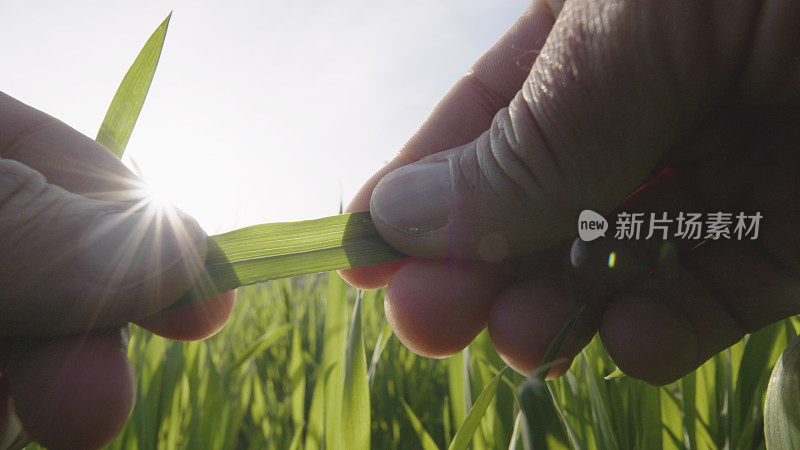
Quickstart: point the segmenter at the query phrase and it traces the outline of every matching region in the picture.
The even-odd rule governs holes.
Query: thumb
[[[722,10],[715,2],[588,1],[567,1],[522,87],[507,107],[497,113],[489,129],[471,143],[423,159],[387,174],[372,192],[371,213],[380,233],[391,245],[412,256],[468,258],[498,261],[510,255],[533,252],[561,241],[575,234],[578,212],[587,208],[606,214],[647,179],[671,149],[701,123],[733,85],[744,53],[747,34],[756,2],[735,2]]]
[[[100,201],[74,194],[46,181],[38,171],[16,161],[0,158],[0,312],[0,335],[34,336],[79,333],[89,329],[111,327],[148,316],[164,308],[183,294],[200,271],[205,257],[205,234],[192,219],[172,209],[144,203],[134,204]]]

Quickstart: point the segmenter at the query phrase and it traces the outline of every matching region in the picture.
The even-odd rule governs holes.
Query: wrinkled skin
[[[129,322],[133,321],[159,335],[174,339],[201,339],[218,332],[231,313],[235,293],[229,292],[190,306],[159,312],[182,296],[200,272],[205,255],[205,234],[193,220],[175,209],[148,204],[142,196],[143,183],[102,146],[52,118],[0,92],[0,442],[15,431],[11,427],[18,419],[28,436],[49,448],[99,448],[111,441],[123,428],[135,399],[134,375],[126,354]]]
[[[340,272],[353,285],[370,289],[387,284],[386,315],[398,337],[416,353],[443,358],[460,350],[486,325],[496,350],[508,364],[524,374],[534,370],[557,330],[583,303],[588,305],[560,356],[570,361],[598,330],[610,357],[629,375],[658,385],[676,380],[752,331],[800,311],[800,239],[796,230],[800,212],[800,3],[777,1],[713,1],[578,0],[562,2],[534,1],[511,30],[456,84],[398,156],[364,185],[347,210],[370,210],[381,236],[412,258],[399,262]],[[671,212],[761,212],[763,219],[757,240],[721,239],[693,249],[690,242],[673,242],[678,254],[665,266],[656,266],[659,244],[635,240],[616,250],[628,256],[614,273],[608,270],[606,257],[615,244],[607,240],[577,247],[583,261],[576,270],[569,262],[570,242],[575,238],[578,213],[587,208],[612,216],[614,211]],[[569,361],[550,371],[554,376],[568,369]]]

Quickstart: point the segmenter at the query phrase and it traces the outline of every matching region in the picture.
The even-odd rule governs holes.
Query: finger
[[[347,207],[347,211],[368,211],[373,188],[383,176],[395,169],[428,155],[470,142],[488,128],[495,113],[509,102],[519,89],[525,79],[555,20],[552,9],[543,1],[537,0],[532,2],[525,12],[512,27],[471,69],[448,93],[440,102],[419,130],[402,149],[397,157],[368,180]],[[376,288],[385,285],[402,264],[388,264],[339,271],[342,277],[352,284],[367,289]]]
[[[572,247],[571,263],[576,266],[574,277],[583,292],[591,292],[604,299],[600,334],[607,351],[618,366],[630,376],[656,384],[663,384],[674,380],[696,368],[700,362],[738,340],[742,335],[736,323],[721,305],[681,263],[682,258],[691,257],[689,251],[699,245],[699,240],[674,238],[675,227],[670,228],[669,241],[658,235],[650,239],[644,239],[648,232],[646,225],[638,239],[624,240],[610,237],[586,243],[577,239]],[[708,208],[690,187],[688,178],[677,172],[667,170],[630,197],[619,209],[627,213],[663,214],[674,219],[681,211],[706,213]],[[609,230],[616,230],[616,222],[612,219]]]
[[[740,61],[747,49],[746,40],[736,37],[714,45],[698,45],[720,30],[709,30],[704,1],[687,6],[682,2],[624,2],[567,1],[526,81],[508,106],[496,114],[489,129],[471,143],[429,157],[391,172],[376,187],[371,199],[371,212],[380,234],[392,245],[407,254],[426,258],[451,257],[483,260],[482,247],[502,245],[510,256],[532,252],[558,243],[572,234],[574,219],[583,208],[608,213],[648,178],[670,149],[697,127],[723,98],[734,83]],[[746,27],[755,12],[753,5],[736,4],[719,27]]]
[[[387,317],[395,332],[404,344],[417,353],[428,356],[445,356],[458,352],[470,342],[488,320],[489,333],[496,350],[506,363],[519,372],[528,374],[537,368],[546,350],[562,326],[583,303],[591,307],[579,320],[559,356],[569,360],[550,371],[551,376],[561,375],[569,366],[569,362],[591,338],[595,332],[599,321],[601,302],[612,292],[610,278],[622,284],[643,279],[651,269],[618,248],[619,263],[613,272],[597,270],[600,262],[607,269],[607,249],[593,242],[591,247],[584,250],[583,262],[580,266],[581,284],[577,283],[565,270],[561,261],[567,258],[563,248],[522,260],[514,260],[515,278],[503,271],[485,270],[486,265],[447,261],[411,259],[397,272],[390,282],[386,298]],[[674,173],[669,173],[648,186],[646,198],[663,199],[674,207],[681,207],[685,202],[670,200],[676,192],[675,184],[679,177]],[[643,201],[633,197],[627,206],[634,207]]]
[[[691,241],[678,242],[669,248],[676,254],[664,254],[661,243],[652,240],[638,241],[633,245],[608,238],[586,243],[577,238],[567,253],[563,245],[547,253],[551,255],[540,264],[524,264],[520,268],[521,279],[508,286],[493,303],[488,329],[495,348],[506,363],[519,372],[527,374],[538,368],[542,357],[562,326],[583,304],[587,308],[575,324],[559,356],[567,361],[555,367],[549,373],[550,377],[561,375],[568,369],[573,358],[591,340],[599,325],[606,302],[612,295],[645,279],[655,270],[665,257],[675,257],[679,249],[688,250]],[[685,181],[678,172],[667,170],[632,195],[621,207],[626,211],[647,210],[646,206],[656,204],[668,211],[691,210],[697,204],[684,185]],[[615,230],[615,222],[612,215],[609,230]],[[611,253],[615,261],[609,263]]]
[[[163,337],[170,339],[185,341],[205,339],[217,333],[229,319],[234,307],[236,291],[228,291],[206,300],[181,307],[168,309],[157,313],[151,316],[135,321],[137,325]]]
[[[609,354],[618,366],[629,375],[654,384],[668,383],[692,371],[718,352],[732,345],[745,335],[775,321],[800,312],[800,280],[790,258],[782,258],[769,244],[786,238],[786,230],[779,224],[783,221],[793,222],[800,216],[794,207],[768,196],[755,196],[757,203],[748,207],[765,212],[765,217],[772,217],[771,226],[763,226],[757,240],[726,239],[708,241],[696,246],[677,239],[670,246],[677,249],[663,257],[663,240],[656,244],[640,240],[584,245],[582,250],[588,253],[581,261],[577,275],[586,288],[610,297],[600,327],[600,335]],[[636,211],[671,211],[668,215],[675,218],[675,207],[687,211],[709,212],[709,208],[699,194],[692,192],[686,177],[669,177],[662,183],[652,183],[621,209]],[[621,255],[616,260],[626,260],[627,268],[607,263],[609,251]],[[780,172],[769,172],[775,175],[770,182],[781,186],[784,180]],[[750,170],[761,173],[763,166],[753,165]],[[780,219],[776,206],[782,202],[784,206]],[[795,195],[788,190],[783,197]]]
[[[151,209],[144,183],[132,173],[110,152],[98,143],[48,115],[24,104],[0,92],[0,156],[19,161],[43,174],[48,182],[76,194],[95,199],[131,203],[131,209]],[[180,313],[168,313],[156,323],[156,319],[149,321],[154,329],[163,334],[187,338],[212,335],[221,328],[234,302],[231,295],[211,299],[208,304],[198,303]],[[167,316],[171,318],[183,317],[180,329],[170,327],[164,320]],[[186,227],[181,224],[170,224],[176,228],[192,228],[197,225]],[[185,220],[192,222],[189,218],[181,216]]]
[[[411,350],[424,356],[443,357],[462,351],[488,323],[490,336],[499,354],[511,367],[522,373],[529,373],[537,367],[547,348],[563,325],[582,303],[591,300],[585,296],[576,295],[574,283],[568,283],[560,263],[552,262],[552,255],[545,255],[535,260],[520,263],[529,266],[512,268],[508,265],[491,265],[425,260],[413,260],[401,268],[390,282],[385,299],[386,316],[396,335]],[[599,317],[594,302],[590,311],[581,316],[559,356],[570,361],[595,333]],[[560,375],[570,366],[568,361],[549,371],[552,376]],[[518,282],[516,276],[523,276]]]
[[[4,376],[8,377],[10,394],[13,399],[15,409],[26,431],[38,442],[47,448],[99,448],[109,443],[122,429],[132,408],[135,395],[135,384],[131,366],[126,357],[127,330],[112,329],[93,332],[89,335],[57,338],[44,342],[15,345],[15,351],[5,365]]]
[[[51,183],[73,193],[96,199],[114,201],[140,201],[143,196],[143,182],[126,168],[113,154],[98,143],[50,116],[18,101],[0,91],[0,157],[18,161],[39,172]]]
[[[169,209],[130,209],[130,205],[89,199],[69,192],[46,181],[40,173],[16,161],[0,158],[0,311],[0,334],[37,336],[74,333],[90,329],[114,326],[151,315],[177,300],[189,287],[201,270],[205,255],[206,235],[190,217]]]
[[[576,295],[574,281],[567,277],[561,266],[552,265],[538,268],[534,277],[513,283],[504,289],[493,302],[488,323],[488,331],[496,351],[506,363],[516,371],[527,375],[537,369],[548,348],[564,325],[584,303],[589,307],[576,321],[556,359],[566,360],[547,371],[550,377],[560,376],[568,370],[573,359],[592,338],[596,331],[599,323],[600,316],[597,310],[598,302],[591,300],[585,295]]]
[[[369,290],[378,289],[387,285],[396,272],[406,263],[414,259],[412,258],[407,258],[402,260],[374,265],[338,270],[339,275],[350,284],[360,289]]]
[[[797,294],[800,284],[797,278],[788,276],[765,257],[752,242],[738,241],[717,241],[697,248],[681,259],[682,267],[678,275],[665,282],[663,278],[657,277],[623,292],[612,299],[603,317],[600,334],[609,355],[625,373],[653,384],[665,384],[673,381],[695,369],[715,354],[739,341],[743,336],[775,321],[800,312],[800,299]]]
[[[403,344],[416,353],[427,357],[445,357],[457,353],[469,344],[486,325],[492,301],[512,276],[508,267],[466,263],[414,260],[401,267],[388,285],[385,297],[385,315],[395,334]]]
[[[367,210],[373,188],[384,175],[395,168],[418,160],[426,156],[470,142],[486,130],[497,111],[506,106],[519,90],[529,73],[553,25],[555,19],[552,11],[545,1],[537,0],[532,2],[523,14],[503,37],[485,54],[476,62],[466,75],[457,82],[437,105],[421,127],[401,150],[396,158],[376,174],[366,183],[348,206],[348,210]]]
[[[666,384],[693,370],[698,357],[696,334],[691,325],[679,312],[661,302],[664,298],[650,295],[642,296],[627,294],[616,299],[610,304],[603,317],[600,334],[604,346],[614,362],[627,375],[657,385]]]

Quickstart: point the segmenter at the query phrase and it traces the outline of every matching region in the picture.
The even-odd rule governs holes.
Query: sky
[[[361,0],[177,1],[52,1],[0,0],[0,90],[56,117],[88,136],[94,137],[122,77],[153,30],[173,11],[159,67],[126,151],[125,164],[134,160],[152,189],[196,218],[209,235],[259,223],[317,218],[338,213],[340,201],[346,205],[362,183],[394,155],[425,119],[436,103],[485,51],[508,29],[527,5],[523,0],[414,0],[392,1]]]

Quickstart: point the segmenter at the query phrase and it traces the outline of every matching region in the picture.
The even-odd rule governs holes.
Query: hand
[[[24,429],[34,439],[51,448],[94,448],[108,443],[123,427],[134,402],[135,388],[131,366],[125,355],[128,336],[127,324],[130,320],[162,336],[175,339],[200,339],[219,331],[233,309],[233,291],[190,306],[159,312],[181,297],[201,271],[206,251],[206,236],[193,219],[170,207],[150,203],[143,193],[143,183],[101,145],[48,116],[0,92],[0,446],[17,422],[10,408],[12,403]]]
[[[420,130],[390,164],[369,179],[347,210],[370,210],[379,232],[390,244],[413,257],[402,262],[342,271],[342,275],[355,286],[373,288],[387,284],[386,315],[398,337],[415,352],[440,358],[462,350],[486,325],[495,348],[507,363],[524,374],[534,369],[559,328],[581,303],[589,304],[561,353],[570,361],[598,330],[610,357],[629,375],[656,384],[672,382],[751,331],[800,311],[800,176],[800,4],[795,2],[715,1],[574,0],[561,5],[535,0],[510,31],[446,95]],[[652,212],[760,212],[763,216],[758,240],[715,240],[690,251],[683,247],[672,270],[628,269],[610,285],[599,274],[603,267],[574,269],[566,262],[581,209],[610,213],[616,209]],[[656,262],[657,245],[633,242],[640,261]],[[597,246],[578,245],[576,262],[597,260]],[[564,372],[569,364],[562,364],[550,374]]]

